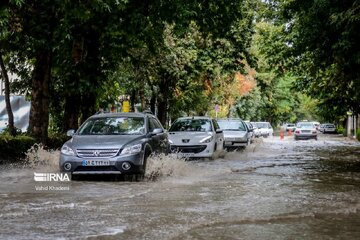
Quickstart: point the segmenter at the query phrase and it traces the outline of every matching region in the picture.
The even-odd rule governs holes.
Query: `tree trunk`
[[[164,127],[165,125],[166,127],[167,121],[167,99],[162,98],[159,102],[158,100],[158,118]]]
[[[48,136],[49,114],[49,86],[51,74],[51,55],[50,50],[43,50],[37,54],[33,72],[32,83],[32,94],[30,116],[29,126],[29,130],[30,134],[34,136],[40,142],[45,144]]]
[[[97,111],[95,105],[96,107],[96,99],[97,97],[95,93],[94,92],[90,92],[85,95],[84,95],[82,99],[81,110],[81,123],[82,123],[88,118],[96,113]]]
[[[154,92],[153,92],[151,97],[150,104],[150,108],[151,112],[155,115],[157,114],[156,109],[156,96]]]
[[[11,105],[10,98],[10,84],[6,68],[3,60],[2,54],[0,51],[0,62],[1,70],[5,85],[5,96],[6,108],[8,116],[8,126],[10,135],[15,136],[16,134],[16,130],[14,124],[14,118]]]
[[[80,111],[81,101],[79,95],[72,94],[74,95],[67,96],[65,99],[65,103],[63,131],[65,132],[70,129],[72,129],[76,130],[79,126],[79,121]]]

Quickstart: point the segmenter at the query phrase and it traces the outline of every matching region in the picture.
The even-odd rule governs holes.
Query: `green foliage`
[[[1,134],[0,137],[0,160],[4,162],[11,162],[19,160],[24,159],[27,151],[29,149],[36,143],[35,139],[31,137],[23,135],[20,135],[13,137],[7,134]]]
[[[357,129],[356,136],[357,140],[360,141],[360,129]]]
[[[334,1],[330,0],[316,1],[308,1],[297,0],[293,1],[285,1],[284,10],[285,15],[288,19],[287,33],[289,34],[289,42],[292,47],[292,54],[297,71],[302,75],[301,81],[298,82],[298,89],[305,91],[308,94],[321,100],[319,106],[323,115],[327,118],[339,121],[342,116],[346,115],[346,111],[350,110],[355,113],[360,113],[360,74],[358,70],[360,67],[360,50],[358,46],[360,39],[358,32],[360,25],[359,10],[360,2],[356,0],[344,1]]]
[[[345,129],[342,125],[338,125],[340,126],[337,126],[336,131],[338,134],[343,134],[341,135],[346,136],[347,135],[346,128]]]

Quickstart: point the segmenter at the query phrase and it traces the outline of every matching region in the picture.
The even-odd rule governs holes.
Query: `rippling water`
[[[148,164],[147,180],[140,182],[104,181],[73,181],[68,183],[69,191],[34,191],[33,171],[44,172],[57,171],[58,152],[46,152],[41,148],[29,154],[29,160],[26,165],[10,166],[1,166],[0,175],[0,239],[174,239],[360,239],[360,148],[359,143],[336,136],[322,136],[318,141],[295,141],[291,138],[280,139],[276,138],[260,139],[243,151],[229,152],[224,158],[213,161],[205,160],[186,161],[168,156],[153,157]]]

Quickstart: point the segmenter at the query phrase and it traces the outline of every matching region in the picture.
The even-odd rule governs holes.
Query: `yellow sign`
[[[123,101],[122,106],[122,112],[130,112],[130,102],[128,100],[124,100],[126,101]]]

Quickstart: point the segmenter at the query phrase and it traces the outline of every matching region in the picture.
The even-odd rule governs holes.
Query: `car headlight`
[[[171,144],[173,144],[173,141],[169,139],[168,138],[168,142]]]
[[[206,137],[199,142],[201,143],[209,143],[213,140],[213,136],[208,136]]]
[[[135,154],[141,152],[142,148],[142,144],[138,144],[134,145],[128,146],[123,149],[121,153],[121,155],[130,155]]]
[[[72,149],[66,145],[63,145],[61,149],[61,154],[72,156],[76,155],[74,154],[76,153],[72,150],[74,149]]]

